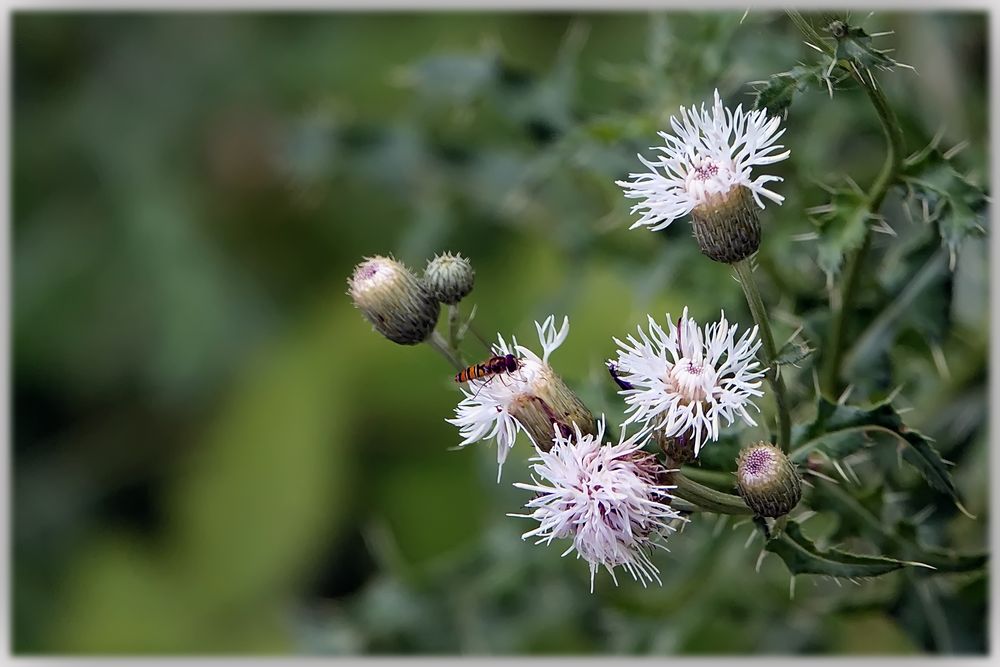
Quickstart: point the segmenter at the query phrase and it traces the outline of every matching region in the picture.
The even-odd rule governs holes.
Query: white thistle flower
[[[644,586],[647,582],[660,581],[658,568],[649,559],[654,547],[665,548],[661,541],[674,528],[672,521],[687,521],[669,505],[673,486],[660,483],[660,474],[667,472],[652,454],[642,451],[642,445],[648,436],[644,431],[626,439],[623,427],[618,444],[604,443],[604,421],[602,417],[594,434],[583,434],[577,429],[569,439],[556,429],[554,446],[548,452],[538,451],[532,466],[532,483],[515,483],[516,487],[535,492],[536,496],[525,505],[531,514],[512,514],[508,516],[535,519],[539,526],[523,534],[522,539],[537,537],[536,543],[548,544],[557,539],[571,539],[572,543],[562,555],[574,552],[589,563],[592,593],[596,571],[603,566],[618,584],[614,569],[620,566]]]
[[[758,410],[751,398],[764,395],[759,388],[765,371],[759,368],[756,354],[761,345],[756,326],[736,340],[737,326],[728,324],[723,311],[720,321],[701,329],[685,308],[677,325],[667,314],[668,332],[648,316],[649,335],[637,326],[640,341],[629,334],[626,342],[614,338],[618,346],[617,375],[630,387],[619,392],[624,398],[629,416],[625,423],[639,422],[652,429],[661,429],[666,437],[684,436],[693,441],[695,457],[705,442],[718,440],[721,420],[730,425],[738,417],[750,425],[756,424],[746,409],[751,406]]]
[[[650,171],[641,173],[631,173],[629,181],[615,181],[624,189],[626,198],[644,200],[632,207],[632,213],[642,212],[642,217],[630,227],[649,226],[652,231],[659,230],[703,205],[727,198],[730,193],[741,186],[747,188],[760,208],[765,208],[761,196],[780,204],[784,197],[764,187],[766,183],[783,180],[773,175],[752,176],[753,168],[772,164],[786,159],[791,153],[775,143],[784,132],[780,117],[767,117],[765,110],[744,112],[741,104],[733,111],[724,107],[717,89],[714,94],[714,104],[709,111],[703,103],[700,109],[680,107],[680,120],[672,115],[669,121],[674,133],[658,132],[666,144],[649,148],[663,154],[657,159],[638,158]]]
[[[565,340],[569,331],[569,317],[564,318],[562,326],[556,331],[554,316],[549,316],[543,324],[535,323],[542,350],[541,358],[528,348],[521,345],[512,337],[510,346],[500,335],[491,352],[497,356],[514,355],[518,361],[517,370],[483,379],[470,381],[467,388],[462,388],[463,398],[456,408],[456,418],[445,420],[459,427],[463,440],[459,446],[463,447],[482,440],[496,439],[499,482],[503,464],[515,441],[518,431],[524,431],[536,446],[546,450],[550,445],[553,423],[568,431],[574,422],[587,432],[593,431],[593,416],[548,364],[549,357]]]

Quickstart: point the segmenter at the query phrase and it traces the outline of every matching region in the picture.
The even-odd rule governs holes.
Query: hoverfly
[[[500,356],[494,356],[481,363],[475,364],[464,369],[455,376],[455,381],[460,384],[469,382],[473,380],[489,380],[504,373],[511,374],[520,368],[521,362],[513,353]]]

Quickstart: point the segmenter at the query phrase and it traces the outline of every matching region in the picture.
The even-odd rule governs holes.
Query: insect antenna
[[[493,380],[497,376],[493,375],[485,379],[480,385],[477,389],[471,400],[475,400],[478,396],[482,389]]]

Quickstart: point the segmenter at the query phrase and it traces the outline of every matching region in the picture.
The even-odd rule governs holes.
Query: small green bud
[[[703,203],[692,210],[691,214],[694,233],[702,253],[715,261],[731,264],[750,256],[759,248],[761,237],[761,230],[757,207],[754,203],[749,189],[743,186],[736,186],[727,193],[712,195]]]
[[[475,273],[468,259],[463,257],[459,254],[455,255],[447,252],[429,261],[424,273],[424,279],[433,296],[440,302],[444,304],[455,305],[473,290]]]
[[[801,498],[801,483],[799,475],[794,465],[780,449],[770,443],[760,442],[742,449],[737,459],[738,464],[736,477],[738,490],[745,503],[759,516],[775,518],[785,515],[795,507]]]
[[[348,282],[350,295],[355,305],[378,332],[390,340],[399,344],[410,345],[422,342],[430,336],[437,322],[440,306],[421,279],[416,276],[403,264],[391,258],[376,256],[366,259],[356,267]]]

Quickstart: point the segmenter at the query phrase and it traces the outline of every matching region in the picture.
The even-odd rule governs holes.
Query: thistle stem
[[[841,391],[840,380],[846,319],[857,290],[865,258],[871,246],[871,232],[866,224],[862,243],[848,258],[839,294],[832,292],[830,297],[831,317],[820,378],[821,388],[828,398],[836,398]],[[852,76],[866,92],[876,111],[886,138],[887,148],[886,157],[880,172],[866,195],[866,200],[859,214],[866,217],[870,214],[877,213],[889,189],[897,179],[902,167],[903,145],[903,134],[897,118],[881,90],[872,85],[867,85],[856,71],[852,71]]]
[[[462,360],[460,354],[457,350],[453,350],[449,344],[438,331],[434,331],[430,337],[425,342],[429,345],[445,358],[457,371],[463,370],[466,366]]]
[[[461,342],[459,339],[459,334],[460,316],[458,304],[450,304],[448,307],[448,342],[451,349],[457,353]]]
[[[722,514],[741,515],[752,515],[753,513],[746,505],[740,497],[715,490],[695,482],[681,473],[672,473],[671,480],[676,486],[674,493],[677,497],[699,507],[703,510]]]
[[[778,425],[778,446],[785,454],[789,451],[791,436],[791,422],[785,387],[777,365],[777,351],[766,310],[755,282],[748,258],[732,264],[736,271],[752,315],[757,325],[768,370],[766,374],[774,395],[777,407]]]

